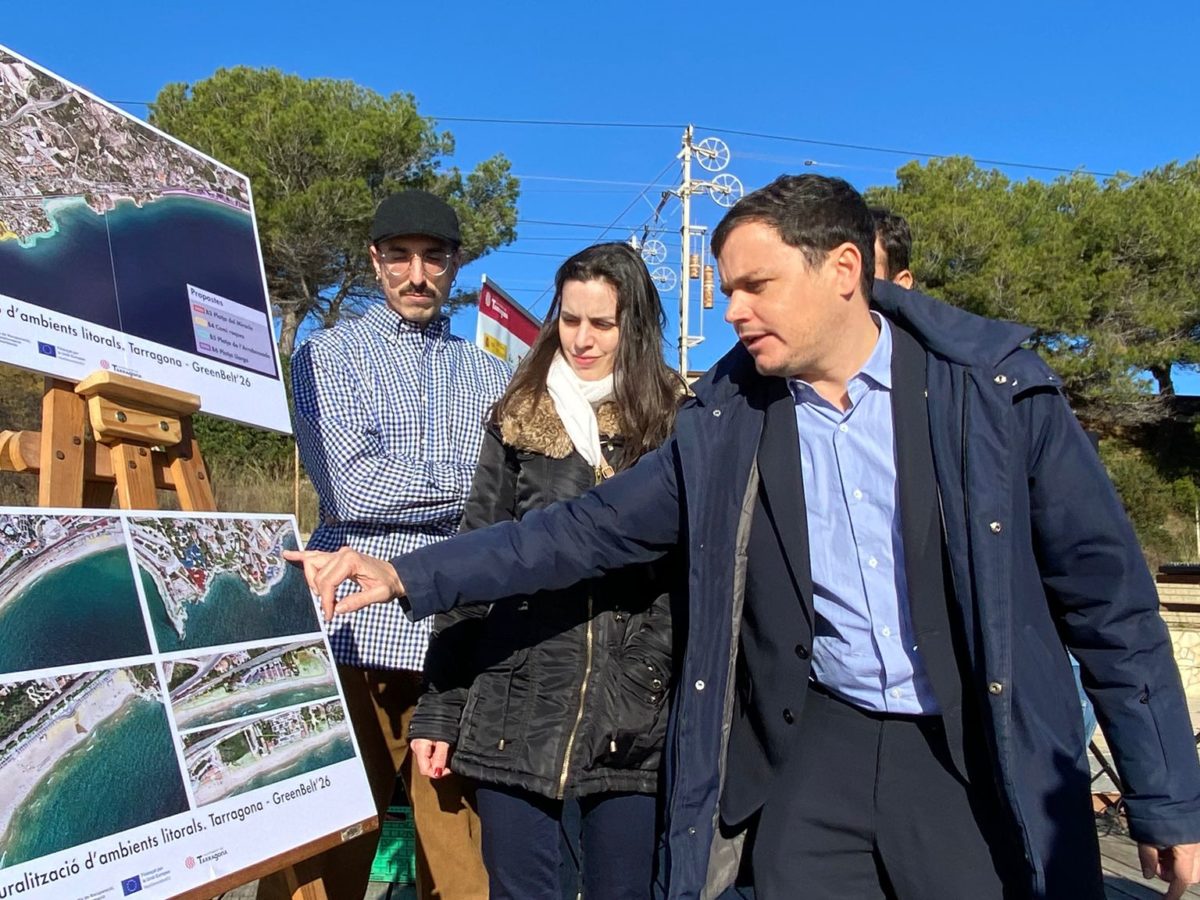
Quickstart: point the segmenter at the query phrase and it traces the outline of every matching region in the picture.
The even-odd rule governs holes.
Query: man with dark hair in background
[[[911,290],[914,285],[914,276],[910,270],[912,243],[911,230],[905,218],[882,207],[872,207],[870,211],[875,225],[875,261],[874,276],[876,280],[887,280]]]

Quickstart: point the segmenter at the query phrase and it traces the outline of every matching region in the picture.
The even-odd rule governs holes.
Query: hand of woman
[[[348,613],[374,603],[386,602],[404,595],[404,588],[394,568],[386,561],[364,555],[349,547],[344,547],[335,552],[283,550],[283,559],[302,567],[311,591],[319,596],[324,617],[328,623],[336,615]],[[359,586],[359,591],[349,594],[338,601],[336,595],[337,588],[347,579]]]
[[[417,738],[410,741],[410,749],[416,761],[419,772],[423,775],[435,780],[441,778],[450,773],[448,762],[451,746],[448,742]]]

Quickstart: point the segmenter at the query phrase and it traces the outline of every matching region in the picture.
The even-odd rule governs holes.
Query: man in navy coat
[[[578,499],[384,563],[353,552],[296,554],[329,616],[373,602],[398,602],[416,619],[457,605],[558,588],[683,547],[687,556],[686,651],[674,693],[666,779],[666,837],[660,879],[669,897],[710,899],[749,874],[759,898],[897,897],[902,898],[1103,897],[1078,704],[1067,652],[1075,654],[1127,790],[1128,819],[1145,871],[1168,881],[1172,898],[1200,878],[1200,774],[1187,709],[1153,584],[1130,525],[1094,451],[1068,408],[1055,375],[1023,343],[1030,329],[981,318],[887,283],[872,283],[875,228],[862,198],[844,180],[788,175],[740,200],[714,232],[712,243],[739,343],[700,381],[669,442],[628,471]],[[335,603],[335,589],[348,578],[362,589]]]

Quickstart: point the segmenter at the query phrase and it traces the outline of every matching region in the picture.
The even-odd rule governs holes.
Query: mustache
[[[414,287],[411,282],[406,282],[401,285],[397,291],[401,294],[428,297],[432,299],[441,299],[441,292],[433,285],[427,281],[418,287]]]

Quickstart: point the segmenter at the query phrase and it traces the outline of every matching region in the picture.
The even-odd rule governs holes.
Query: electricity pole
[[[689,124],[684,131],[678,158],[681,162],[681,183],[675,190],[664,192],[663,199],[672,194],[680,199],[681,207],[680,305],[679,324],[679,371],[686,380],[688,372],[688,350],[703,340],[702,335],[691,335],[689,327],[690,303],[690,281],[703,275],[706,281],[702,283],[705,308],[711,307],[712,277],[711,266],[702,266],[703,254],[692,254],[693,239],[699,235],[701,242],[708,229],[703,226],[693,226],[691,222],[691,199],[693,194],[706,194],[719,205],[729,208],[743,195],[743,187],[739,179],[730,174],[717,174],[710,180],[694,180],[692,176],[693,157],[702,169],[716,173],[726,168],[730,159],[730,150],[719,138],[709,137],[693,143],[694,127]],[[668,281],[663,273],[659,286]]]

